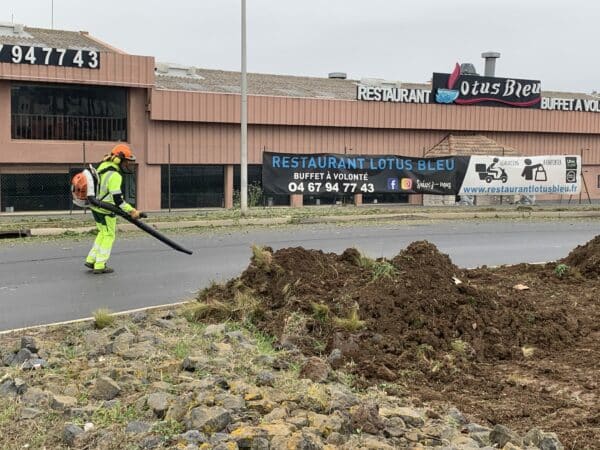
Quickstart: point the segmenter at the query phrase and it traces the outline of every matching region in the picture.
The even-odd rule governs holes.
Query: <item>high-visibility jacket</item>
[[[120,170],[119,165],[109,160],[101,163],[97,170],[100,175],[98,189],[96,194],[96,198],[101,201],[117,206],[127,213],[129,213],[135,208],[123,199],[123,194],[121,189],[123,177]],[[102,208],[92,206],[91,209],[102,214],[113,214],[112,212]]]

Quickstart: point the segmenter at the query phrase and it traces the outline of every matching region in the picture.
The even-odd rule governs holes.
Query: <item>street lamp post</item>
[[[241,0],[241,53],[241,109],[240,113],[241,123],[240,172],[240,199],[241,215],[246,216],[248,207],[247,202],[247,84],[246,51],[246,0]]]

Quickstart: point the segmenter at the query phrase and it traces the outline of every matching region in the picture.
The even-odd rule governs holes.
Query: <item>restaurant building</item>
[[[87,163],[96,163],[118,142],[129,142],[137,157],[136,173],[126,179],[126,196],[142,210],[152,211],[170,208],[233,207],[239,185],[240,139],[240,73],[156,63],[153,56],[130,55],[84,32],[50,30],[0,22],[0,211],[70,210],[69,178]],[[265,150],[289,153],[336,153],[345,154],[425,156],[433,149],[439,153],[440,144],[458,137],[476,147],[481,140],[523,155],[573,154],[582,156],[586,195],[600,199],[600,110],[596,94],[538,91],[538,104],[491,105],[484,102],[460,103],[461,98],[444,103],[435,102],[431,83],[414,84],[375,79],[349,80],[340,72],[321,78],[259,74],[248,74],[248,182],[260,190],[262,155]],[[261,204],[294,206],[350,201],[358,204],[381,202],[422,204],[423,195],[372,193],[349,198],[331,196],[267,195],[258,200]],[[525,96],[534,94],[539,84],[508,80],[506,87]],[[433,74],[449,85],[469,73]],[[483,77],[475,89],[493,92],[494,84]]]

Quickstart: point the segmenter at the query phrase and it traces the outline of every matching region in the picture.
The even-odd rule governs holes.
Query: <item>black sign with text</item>
[[[460,66],[457,64],[452,74],[434,73],[432,80],[432,92],[430,98],[432,102],[444,104],[499,106],[534,108],[539,109],[541,101],[541,81],[509,78],[500,78],[460,74]]]
[[[263,152],[262,188],[267,192],[277,194],[345,194],[396,193],[426,193],[444,195],[452,195],[459,191],[469,161],[469,156],[456,156],[436,158],[419,158],[391,155],[302,154],[292,154]]]
[[[86,69],[100,69],[100,55],[98,51],[88,50],[58,49],[56,48],[0,44],[0,63],[4,63],[53,66],[70,67]]]

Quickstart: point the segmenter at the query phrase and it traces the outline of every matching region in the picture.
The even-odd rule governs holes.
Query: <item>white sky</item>
[[[346,72],[350,78],[374,77],[409,82],[426,82],[433,72],[451,72],[455,62],[471,62],[482,75],[484,63],[480,53],[491,50],[502,53],[496,67],[496,76],[541,80],[543,90],[582,92],[600,91],[600,59],[593,49],[598,40],[600,3],[590,0],[453,0],[247,0],[248,72],[326,77],[332,71]],[[157,60],[214,69],[240,71],[240,46],[241,0],[54,0],[54,28],[74,31],[85,30],[108,43],[133,54],[155,56]],[[51,28],[51,0],[0,0],[0,21],[22,23],[28,26]]]

